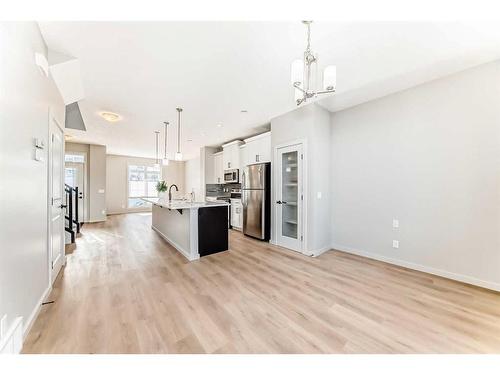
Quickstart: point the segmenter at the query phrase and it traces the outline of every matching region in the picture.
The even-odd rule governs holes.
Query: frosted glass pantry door
[[[302,250],[302,201],[302,145],[298,144],[279,148],[277,155],[278,156],[277,165],[279,175],[277,191],[277,199],[275,203],[278,233],[277,234],[277,245],[301,252]]]

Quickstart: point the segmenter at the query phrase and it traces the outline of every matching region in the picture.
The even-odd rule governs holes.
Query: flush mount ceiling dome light
[[[316,75],[318,56],[311,51],[310,42],[310,29],[312,21],[301,21],[307,28],[307,46],[303,56],[303,60],[298,59],[293,61],[291,67],[291,81],[295,91],[295,100],[297,105],[300,105],[310,99],[322,94],[330,94],[335,92],[336,88],[336,67],[332,65],[327,66],[324,70],[323,75],[323,84],[322,88],[318,90],[316,87]]]
[[[116,122],[120,120],[121,120],[121,116],[115,113],[109,112],[100,112],[100,116],[109,122]]]

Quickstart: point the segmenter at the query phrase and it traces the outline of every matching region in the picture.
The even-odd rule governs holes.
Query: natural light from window
[[[146,202],[145,202],[140,198],[150,198],[157,197],[156,184],[161,178],[161,172],[160,167],[150,166],[128,165],[128,208],[143,208],[151,206]]]

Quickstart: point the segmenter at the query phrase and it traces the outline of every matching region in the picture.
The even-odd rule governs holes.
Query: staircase
[[[80,230],[83,223],[78,221],[79,215],[78,200],[79,194],[78,187],[73,188],[65,183],[66,202],[65,213],[65,231],[69,233],[71,238],[71,243],[75,243],[75,239],[76,235],[80,233]]]

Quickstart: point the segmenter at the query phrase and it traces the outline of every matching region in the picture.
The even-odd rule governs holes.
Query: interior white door
[[[50,260],[52,282],[56,278],[65,260],[64,233],[65,216],[64,189],[64,143],[63,132],[55,120],[51,116],[49,127],[49,140],[50,144],[49,149],[49,238]]]
[[[277,188],[275,205],[276,209],[277,237],[276,241],[278,245],[297,251],[303,252],[303,218],[302,214],[303,208],[303,189],[302,144],[297,144],[277,149],[277,158],[276,163],[278,176],[277,180],[278,184]]]
[[[65,174],[64,179],[66,184],[74,188],[78,186],[78,221],[83,223],[84,219],[84,200],[85,190],[84,177],[85,173],[84,164],[80,163],[66,162],[65,165]]]

